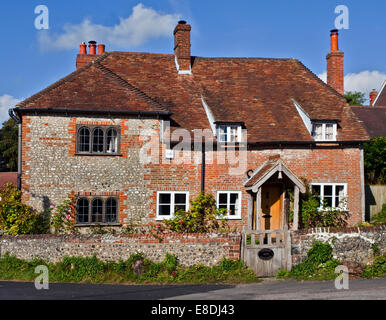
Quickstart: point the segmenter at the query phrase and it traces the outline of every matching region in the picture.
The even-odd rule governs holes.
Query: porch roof
[[[301,193],[305,193],[306,189],[304,184],[285,164],[279,157],[279,159],[275,158],[276,159],[270,159],[262,164],[263,165],[253,172],[253,173],[244,183],[245,188],[252,191],[257,192],[257,189],[262,185],[277,172],[281,172],[287,176],[294,184],[294,185],[298,186]]]

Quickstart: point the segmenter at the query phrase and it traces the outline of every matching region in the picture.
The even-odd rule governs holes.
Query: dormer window
[[[224,143],[240,143],[241,141],[241,134],[242,130],[240,125],[219,125],[218,128],[217,133],[218,141]]]
[[[314,137],[315,141],[336,141],[337,133],[337,125],[336,123],[332,123],[314,122],[312,125],[312,136]]]

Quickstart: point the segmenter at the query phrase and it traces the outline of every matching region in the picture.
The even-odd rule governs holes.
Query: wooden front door
[[[282,228],[281,220],[282,202],[282,188],[279,186],[262,186],[261,209],[261,230],[278,230]]]

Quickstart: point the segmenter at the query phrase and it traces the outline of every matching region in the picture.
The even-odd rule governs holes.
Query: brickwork
[[[72,195],[80,195],[84,193],[99,195],[114,194],[119,195],[120,203],[120,215],[119,220],[123,225],[132,224],[146,225],[156,219],[156,201],[157,191],[189,191],[191,200],[201,192],[201,152],[187,150],[175,153],[175,158],[169,161],[165,159],[165,145],[159,143],[159,135],[160,125],[158,120],[117,118],[113,119],[99,118],[79,118],[68,116],[23,116],[23,151],[22,184],[23,200],[38,210],[42,210],[51,204],[56,205]],[[360,151],[356,148],[332,149],[323,148],[315,149],[296,149],[248,150],[245,160],[230,166],[226,156],[220,158],[217,151],[206,152],[207,161],[205,169],[205,190],[216,196],[217,191],[242,191],[242,204],[241,220],[230,221],[231,225],[240,229],[248,223],[248,195],[243,186],[246,177],[245,172],[249,169],[255,170],[273,155],[279,155],[286,165],[300,178],[306,178],[309,182],[328,183],[348,183],[348,209],[351,215],[349,222],[355,224],[361,221]],[[75,150],[76,124],[111,125],[121,125],[121,156],[77,156]],[[141,159],[141,148],[150,141],[160,153],[153,156],[150,163],[144,163]],[[240,166],[240,170],[232,172],[230,168]]]

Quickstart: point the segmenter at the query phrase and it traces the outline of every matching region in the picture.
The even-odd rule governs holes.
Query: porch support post
[[[252,230],[253,228],[253,195],[250,193],[248,193],[248,230]]]
[[[292,229],[294,230],[298,230],[299,220],[299,187],[295,185],[294,188],[294,210],[293,225]]]
[[[256,230],[261,230],[261,201],[262,189],[263,188],[259,187],[256,196]]]

